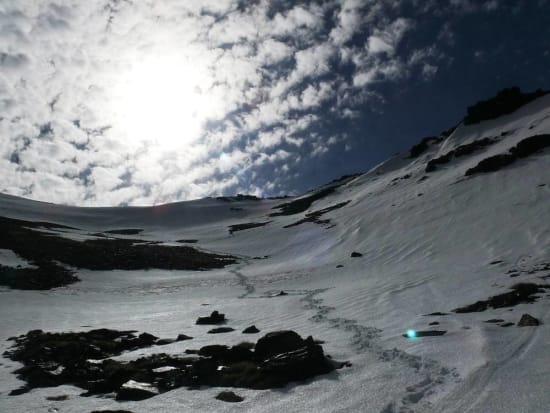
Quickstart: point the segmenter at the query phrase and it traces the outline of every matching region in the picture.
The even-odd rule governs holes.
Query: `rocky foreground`
[[[155,354],[127,362],[110,358],[125,352],[147,347],[167,344],[192,338],[181,334],[175,339],[160,339],[148,333],[136,335],[134,331],[120,331],[105,329],[98,329],[85,332],[54,333],[34,330],[18,337],[11,337],[15,344],[3,355],[25,365],[14,373],[27,384],[9,394],[18,395],[38,387],[52,387],[68,384],[84,389],[83,396],[100,395],[112,395],[118,400],[142,400],[181,387],[197,389],[201,386],[235,387],[255,389],[264,389],[282,387],[293,381],[300,381],[330,372],[347,364],[333,362],[324,352],[322,347],[311,336],[304,339],[294,331],[277,331],[266,334],[255,343],[245,342],[234,346],[220,345],[209,345],[196,350],[187,350],[181,355]]]

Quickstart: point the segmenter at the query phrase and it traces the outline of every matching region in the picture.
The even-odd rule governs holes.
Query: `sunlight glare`
[[[135,62],[127,72],[122,75],[116,89],[115,107],[116,125],[133,143],[154,143],[164,149],[168,149],[188,144],[199,138],[209,114],[208,89],[213,85],[206,69],[185,59],[176,57],[157,57]]]

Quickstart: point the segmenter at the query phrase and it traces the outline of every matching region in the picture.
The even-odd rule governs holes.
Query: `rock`
[[[279,331],[267,334],[258,340],[257,344],[245,342],[234,346],[216,345],[205,346],[198,350],[184,350],[189,356],[173,356],[165,354],[153,354],[130,361],[121,361],[110,358],[126,350],[136,350],[137,344],[152,341],[154,336],[147,334],[137,336],[132,332],[120,332],[104,328],[83,333],[51,333],[35,330],[16,338],[12,347],[4,355],[25,365],[14,373],[26,382],[24,387],[13,391],[9,395],[18,395],[38,387],[49,387],[61,385],[73,385],[85,390],[83,396],[116,394],[116,400],[142,400],[181,387],[199,388],[203,386],[232,387],[263,389],[282,387],[293,381],[303,380],[341,368],[348,364],[335,362],[323,353],[321,345],[310,336],[303,340],[295,331]]]
[[[219,393],[216,397],[217,400],[219,400],[227,402],[232,402],[232,403],[236,402],[240,402],[244,400],[245,399],[231,391],[224,391]]]
[[[276,295],[279,296],[285,296],[289,294],[282,290]]]
[[[435,325],[439,325],[440,323],[436,321],[432,322],[429,323],[430,326]]]
[[[118,391],[116,396],[116,400],[121,401],[137,401],[146,399],[154,396],[160,394],[157,388],[149,383],[141,383],[133,380],[129,380],[128,382],[124,383]]]
[[[448,313],[440,312],[434,312],[432,313],[424,315],[427,316],[444,316],[448,315]]]
[[[67,395],[60,395],[58,396],[50,396],[46,397],[47,400],[52,401],[64,401],[69,399],[69,396]]]
[[[499,327],[509,327],[514,325],[515,324],[511,322],[507,322],[499,325],[501,326]]]
[[[304,346],[305,342],[296,332],[288,330],[289,331],[280,331],[268,333],[259,339],[255,347],[255,354],[257,358],[263,360],[274,355],[288,352],[296,350]]]
[[[188,336],[184,334],[179,334],[176,339],[176,341],[180,341],[189,340],[193,339],[193,337]]]
[[[498,308],[511,307],[523,303],[532,303],[539,297],[535,294],[544,292],[545,286],[532,283],[520,283],[511,287],[512,291],[490,297],[486,300],[482,300],[472,304],[452,310],[456,313],[460,313],[479,312],[487,310],[489,308]]]
[[[477,166],[471,168],[466,171],[465,176],[470,176],[477,173],[483,173],[496,171],[512,163],[516,160],[516,156],[511,154],[505,153],[507,154],[500,154],[496,155],[486,158],[479,162]]]
[[[502,319],[490,319],[483,322],[488,323],[500,323],[505,321]]]
[[[95,410],[90,413],[133,413],[133,412],[125,410]]]
[[[413,338],[421,337],[436,336],[440,336],[444,335],[448,331],[431,330],[428,330],[424,331],[416,331],[414,337],[411,337],[407,334],[403,334],[403,337],[410,338],[415,339]]]
[[[530,326],[537,326],[541,324],[540,322],[541,321],[536,318],[528,314],[523,314],[520,320],[517,325],[519,326],[517,327]]]
[[[220,313],[217,311],[213,311],[210,316],[200,317],[197,319],[196,324],[199,325],[209,325],[222,324],[226,322],[225,315],[225,314]]]
[[[209,330],[207,333],[210,334],[215,334],[226,333],[234,331],[234,329],[230,327],[220,327]]]
[[[342,268],[345,267],[341,264],[339,264],[335,267],[338,268]]]
[[[355,252],[352,252],[350,256],[353,258],[360,257],[364,256],[363,255],[362,253],[357,252],[353,251]]]
[[[253,325],[246,328],[241,332],[244,334],[253,334],[258,333],[261,331],[254,325]]]

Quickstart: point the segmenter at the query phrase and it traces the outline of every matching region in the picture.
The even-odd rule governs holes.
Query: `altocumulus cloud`
[[[418,26],[424,14],[434,10],[435,2],[347,0],[339,1],[164,1],[154,0],[56,1],[4,0],[0,8],[0,191],[52,202],[87,205],[149,204],[238,192],[269,195],[291,192],[302,167],[309,162],[314,162],[336,148],[349,149],[348,136],[331,130],[326,123],[355,118],[357,107],[370,100],[383,101],[376,87],[385,82],[399,82],[413,75],[431,77],[446,58],[434,43],[403,45]],[[448,6],[460,14],[477,6],[472,2],[451,0]],[[487,10],[497,9],[499,3],[493,0],[484,5]]]

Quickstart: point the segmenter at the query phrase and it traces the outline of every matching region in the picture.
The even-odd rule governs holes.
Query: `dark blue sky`
[[[385,82],[374,88],[385,99],[383,104],[368,102],[362,105],[360,118],[339,123],[337,127],[355,137],[353,151],[334,153],[334,158],[313,166],[301,184],[301,189],[307,189],[309,179],[320,185],[340,175],[366,170],[397,152],[403,152],[425,136],[436,135],[461,121],[466,112],[466,108],[477,101],[494,96],[498,90],[515,85],[519,86],[524,91],[531,91],[539,88],[550,89],[550,2],[525,1],[521,2],[499,2],[499,7],[490,13],[485,11],[458,13],[426,13],[417,18],[417,30],[401,44],[398,53],[408,54],[417,44],[430,44],[430,38],[445,56],[436,73],[431,79],[425,80],[417,74],[397,82]],[[451,39],[441,35],[444,25],[451,35]],[[409,16],[417,16],[414,10],[409,9]]]
[[[0,192],[53,202],[82,205],[144,205],[239,193],[269,196],[300,193],[345,174],[367,170],[397,152],[404,152],[424,136],[437,134],[461,121],[470,104],[493,96],[500,89],[516,85],[528,92],[537,88],[550,89],[550,0],[509,1],[501,0],[258,0],[253,2],[237,0],[141,1],[100,0],[93,2],[49,0],[32,2],[7,1],[0,10],[0,175]]]

